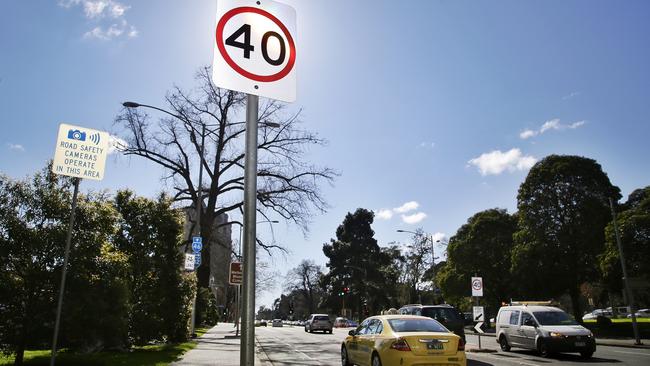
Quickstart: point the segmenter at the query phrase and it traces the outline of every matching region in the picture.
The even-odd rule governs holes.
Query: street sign
[[[105,132],[96,130],[62,123],[59,128],[52,168],[53,173],[63,175],[80,178],[98,180],[102,180],[104,175],[105,161],[108,153],[109,141],[109,134]]]
[[[200,253],[196,253],[195,255],[194,253],[195,259],[195,268],[198,268],[201,264],[201,255]]]
[[[483,324],[483,322],[480,322],[476,324],[474,328],[475,329],[477,333],[482,334],[484,333],[483,329],[481,328]]]
[[[257,1],[227,0],[218,0],[217,11],[212,80],[218,87],[289,102],[296,101],[296,46],[295,42],[296,32],[296,12],[292,7],[272,0]]]
[[[199,236],[195,237],[193,237],[192,248],[193,252],[196,253],[200,253],[200,252],[202,249],[202,238]]]
[[[476,321],[484,321],[484,307],[482,306],[474,306],[473,309],[473,320]]]
[[[185,264],[184,266],[185,270],[192,271],[195,269],[195,255],[190,253],[186,253],[185,256]]]
[[[242,267],[242,263],[240,262],[231,262],[230,264],[229,283],[232,285],[241,285],[242,283],[243,274]]]
[[[472,296],[477,297],[482,297],[483,295],[483,282],[482,277],[472,277],[471,280]]]

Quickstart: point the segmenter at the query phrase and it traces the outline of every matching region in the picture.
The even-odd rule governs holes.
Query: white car
[[[635,314],[636,318],[650,318],[650,309],[639,309]],[[633,316],[630,314],[626,317],[630,318]]]
[[[280,319],[273,319],[272,323],[272,327],[283,327],[283,321]]]
[[[589,313],[585,314],[582,318],[582,320],[596,320],[598,316],[604,316],[610,318],[613,316],[612,312],[607,310],[600,309],[596,309]]]

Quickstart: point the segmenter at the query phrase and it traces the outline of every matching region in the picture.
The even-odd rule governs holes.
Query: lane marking
[[[627,354],[643,355],[644,356],[650,357],[650,353],[635,352],[617,351],[613,350],[612,352]]]
[[[515,359],[511,359],[507,358],[497,357],[481,353],[471,353],[472,355],[481,356],[495,360],[497,360],[500,362],[506,361],[507,362],[511,362],[519,365],[530,366],[540,366],[542,365],[520,361],[521,360],[519,357],[515,357]]]

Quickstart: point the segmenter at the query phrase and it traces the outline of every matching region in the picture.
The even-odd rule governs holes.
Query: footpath
[[[240,338],[235,336],[235,329],[232,323],[220,323],[212,328],[202,336],[196,339],[197,343],[196,347],[184,354],[180,360],[171,364],[174,366],[240,366]],[[255,365],[266,365],[262,363],[257,355],[257,346],[256,348]]]

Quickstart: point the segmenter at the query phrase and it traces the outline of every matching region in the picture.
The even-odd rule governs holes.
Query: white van
[[[595,339],[591,331],[579,324],[569,315],[557,307],[533,305],[516,305],[514,306],[504,306],[499,309],[496,321],[496,339],[503,351],[508,351],[513,347],[537,350],[541,356],[546,357],[556,352],[579,352],[583,358],[591,358],[596,349]]]

